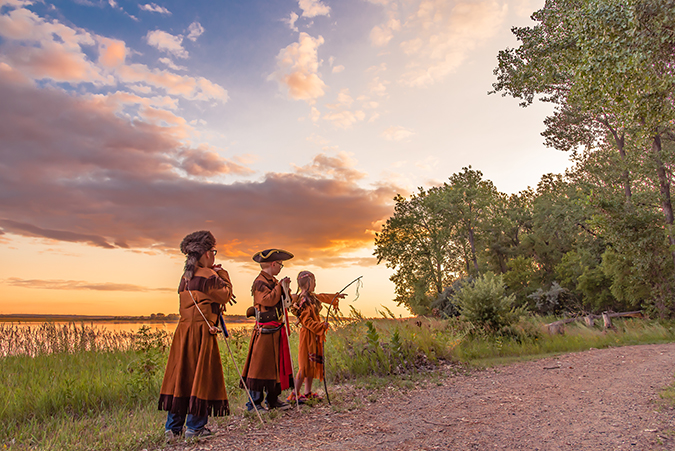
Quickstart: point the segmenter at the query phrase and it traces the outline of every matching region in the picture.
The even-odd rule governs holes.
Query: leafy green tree
[[[675,53],[672,48],[675,41],[675,0],[547,0],[544,7],[531,16],[537,23],[534,27],[514,28],[513,32],[522,43],[519,48],[502,50],[498,55],[499,64],[495,71],[498,81],[493,85],[494,89],[523,100],[522,106],[529,105],[538,95],[543,100],[557,105],[556,112],[546,122],[547,143],[567,151],[579,147],[596,148],[606,144],[618,149],[625,205],[630,209],[632,202],[632,175],[627,160],[627,149],[647,154],[655,172],[664,227],[672,258],[675,263],[675,236],[673,232],[673,211],[670,194],[670,182],[664,158],[664,140],[671,139],[675,117],[672,94],[675,90]]]
[[[443,200],[448,216],[453,218],[456,222],[456,241],[464,253],[465,272],[470,275],[475,275],[480,273],[478,258],[478,242],[482,240],[490,217],[493,217],[496,201],[500,195],[491,181],[483,179],[483,172],[474,170],[469,167],[462,168],[462,172],[453,174],[443,186],[435,190]]]
[[[385,261],[387,267],[395,269],[395,273],[389,278],[395,283],[396,295],[395,301],[400,305],[404,305],[417,314],[429,314],[431,302],[452,282],[452,277],[460,269],[457,265],[458,250],[451,238],[458,224],[445,206],[444,199],[437,190],[426,191],[421,189],[408,200],[399,195],[394,199],[396,203],[393,216],[387,220],[380,233],[376,234],[374,254],[378,257],[378,263]]]

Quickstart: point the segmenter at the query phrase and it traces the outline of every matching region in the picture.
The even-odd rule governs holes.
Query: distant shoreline
[[[78,315],[34,314],[0,314],[0,322],[9,323],[21,322],[42,323],[48,322],[105,323],[177,323],[179,319],[178,315],[162,316],[100,316]],[[255,321],[247,318],[243,315],[225,315],[224,320],[228,323],[252,323]]]

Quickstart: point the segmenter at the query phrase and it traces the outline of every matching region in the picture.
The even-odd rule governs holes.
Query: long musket
[[[350,286],[361,279],[364,276],[359,276],[347,285],[335,295],[329,305],[328,310],[326,315],[325,324],[328,325],[330,310],[334,303],[336,298],[345,290]],[[327,388],[326,373],[326,356],[325,347],[324,345],[323,361],[324,359],[323,366],[323,379],[326,396],[329,405],[332,405],[330,400],[329,393]]]
[[[295,382],[295,374],[293,362],[292,355],[290,347],[290,328],[287,309],[286,306],[286,302],[282,300],[283,307],[285,319],[285,323],[287,336],[287,341],[289,356],[291,364],[292,376],[294,384],[293,385],[293,390],[295,394],[296,406],[298,411],[300,411],[298,389]],[[288,287],[282,284],[283,293],[287,301],[290,303],[292,299],[288,291]]]

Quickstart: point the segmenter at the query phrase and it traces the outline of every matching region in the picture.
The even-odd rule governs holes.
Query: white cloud
[[[306,138],[306,140],[316,145],[321,146],[325,146],[330,143],[329,142],[329,141],[321,136],[314,134],[312,134]]]
[[[147,4],[139,5],[140,9],[145,11],[154,12],[167,15],[171,15],[172,13],[167,9],[154,3],[151,3]]]
[[[160,30],[147,32],[146,39],[148,44],[158,49],[158,50],[166,52],[180,58],[186,58],[189,56],[187,51],[182,46],[183,36],[181,35],[175,36]]]
[[[437,157],[431,156],[429,156],[423,160],[415,162],[415,166],[421,169],[426,171],[430,171],[437,167],[440,162],[440,161]]]
[[[440,0],[422,0],[416,12],[406,23],[413,36],[401,43],[401,50],[411,57],[410,68],[403,76],[403,83],[412,86],[428,86],[439,81],[457,69],[477,47],[495,34],[503,22],[508,8],[507,4],[495,0],[448,2]]]
[[[332,73],[339,73],[345,70],[345,66],[341,65],[337,65],[332,68]]]
[[[277,56],[277,71],[269,75],[268,80],[276,79],[281,87],[287,90],[289,96],[293,99],[306,101],[311,104],[318,98],[324,95],[326,86],[318,73],[320,63],[318,59],[318,47],[325,42],[323,37],[314,38],[305,32],[300,32],[299,41],[288,46],[281,50]]]
[[[390,29],[384,28],[380,26],[376,26],[371,30],[370,37],[371,41],[374,46],[378,47],[382,47],[389,43],[389,42],[393,37],[393,33]]]
[[[315,123],[320,119],[321,114],[319,110],[316,107],[312,106],[311,108],[310,117],[311,121]]]
[[[323,119],[333,123],[337,128],[346,129],[350,129],[356,123],[363,120],[365,118],[365,114],[362,110],[353,111],[344,110],[342,111],[338,111],[330,112],[324,115]]]
[[[168,94],[180,96],[192,100],[218,100],[223,102],[227,102],[228,96],[227,91],[220,86],[206,79],[199,77],[195,77],[183,76],[164,70],[151,69],[144,65],[140,64],[133,64],[124,66],[118,69],[117,73],[121,81],[125,83],[143,83],[157,88],[164,89]]]
[[[405,140],[409,138],[415,134],[415,132],[400,126],[391,126],[382,132],[381,136],[387,140],[392,141],[400,141]]]
[[[180,70],[184,71],[187,70],[187,67],[183,66],[176,65],[170,58],[162,57],[164,58],[159,58],[159,61],[164,64],[168,67],[174,70]]]
[[[195,21],[196,22],[191,23],[187,30],[188,32],[187,39],[191,40],[193,42],[197,40],[197,38],[203,34],[205,30],[200,23]]]
[[[289,17],[281,20],[290,28],[290,29],[296,32],[298,32],[298,28],[295,24],[299,17],[295,12],[291,12]]]
[[[379,77],[375,77],[369,84],[369,92],[373,95],[382,97],[387,96],[387,89],[386,85],[390,83],[387,81],[382,81]]]
[[[326,5],[320,0],[298,0],[298,4],[302,11],[302,17],[312,18],[318,16],[329,16],[330,11],[330,7]]]
[[[375,26],[371,31],[370,35],[371,43],[376,47],[384,47],[394,38],[394,32],[398,32],[401,28],[401,24],[398,18],[398,12],[397,8],[393,8],[387,12],[388,20],[384,24]]]

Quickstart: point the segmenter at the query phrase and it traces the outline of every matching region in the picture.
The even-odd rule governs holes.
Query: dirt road
[[[333,388],[333,409],[324,402],[313,407],[304,406],[301,413],[294,411],[267,413],[267,427],[262,429],[256,417],[245,417],[239,412],[214,430],[217,436],[194,443],[179,443],[167,449],[197,450],[565,450],[675,450],[675,410],[659,397],[661,390],[675,381],[675,343],[660,345],[634,346],[588,351],[480,371],[458,372],[452,367],[441,368],[442,376],[438,381],[407,389],[386,387],[376,392],[369,392],[348,387]]]

